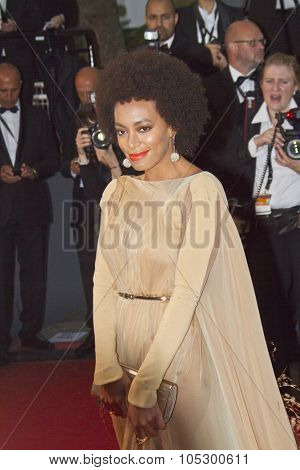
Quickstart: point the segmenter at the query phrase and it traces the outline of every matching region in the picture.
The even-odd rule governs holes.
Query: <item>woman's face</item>
[[[284,65],[274,65],[276,64],[267,66],[264,70],[261,86],[264,99],[269,109],[274,112],[287,111],[289,106],[290,100],[297,89],[296,78],[293,70],[291,67]]]
[[[131,162],[133,167],[139,171],[146,171],[151,169],[170,158],[172,151],[172,141],[173,131],[156,110],[155,102],[142,100],[138,101],[132,100],[131,102],[122,104],[118,102],[115,108],[115,127],[117,135],[118,143],[122,151]]]

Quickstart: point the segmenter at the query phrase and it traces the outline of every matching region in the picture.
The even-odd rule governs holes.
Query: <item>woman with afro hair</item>
[[[144,48],[130,53],[122,53],[104,69],[97,95],[99,123],[105,131],[115,135],[119,145],[126,157],[126,164],[143,173],[139,176],[122,176],[108,184],[101,201],[102,217],[94,280],[94,319],[96,346],[96,360],[94,388],[99,394],[102,407],[110,412],[120,449],[295,449],[296,445],[272,369],[261,325],[255,297],[240,239],[229,213],[225,194],[218,180],[211,174],[203,172],[190,161],[198,145],[207,116],[207,107],[200,79],[177,59]],[[177,384],[178,394],[174,412],[169,422],[165,423],[156,397],[164,379]],[[122,365],[138,370],[132,382]]]

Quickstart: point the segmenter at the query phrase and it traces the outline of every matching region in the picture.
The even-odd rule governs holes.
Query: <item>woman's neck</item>
[[[201,8],[205,10],[209,13],[211,13],[215,5],[215,0],[198,0],[198,4]]]
[[[173,180],[191,175],[200,172],[199,168],[198,168],[185,158],[181,156],[179,161],[175,163],[171,162],[169,159],[160,163],[154,167],[145,171],[144,176],[144,180],[153,181]]]

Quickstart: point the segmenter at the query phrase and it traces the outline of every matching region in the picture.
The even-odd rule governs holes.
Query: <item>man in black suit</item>
[[[15,252],[20,266],[20,280],[22,307],[20,317],[22,328],[19,334],[22,346],[43,349],[51,348],[49,343],[37,336],[43,324],[46,283],[46,247],[47,231],[51,218],[49,192],[45,179],[53,174],[58,167],[58,154],[53,133],[47,117],[43,112],[20,103],[21,77],[17,67],[3,62],[0,66],[0,230],[0,365],[8,362],[8,350],[10,342],[10,331],[13,315]]]
[[[300,41],[300,0],[264,0],[262,5],[261,0],[251,0],[248,13],[248,18],[256,23],[261,29],[267,38],[268,44],[268,55],[278,52],[280,52],[297,56],[299,61],[300,55],[299,45]]]
[[[179,16],[176,33],[180,39],[187,38],[194,43],[199,45],[199,50],[206,66],[202,71],[202,75],[208,75],[216,71],[216,68],[221,69],[227,65],[226,60],[221,51],[222,46],[224,42],[225,30],[233,22],[244,18],[243,9],[234,8],[224,4],[218,0],[196,0],[190,5],[178,10]]]
[[[32,51],[25,38],[20,34],[18,38],[14,37],[10,33],[19,32],[23,34],[27,32],[37,31],[41,23],[41,11],[36,0],[7,0],[2,4],[7,8],[1,8],[1,15],[2,21],[0,39],[0,62],[12,62],[20,69],[23,76],[27,78],[22,88],[22,98],[31,105],[32,101],[34,76],[34,66],[35,60]]]
[[[74,179],[73,200],[74,221],[71,223],[76,234],[78,255],[86,305],[86,322],[90,330],[89,335],[76,351],[78,357],[86,356],[94,351],[93,312],[93,279],[100,217],[99,208],[99,202],[105,188],[112,178],[120,176],[122,174],[119,161],[113,150],[111,145],[106,149],[97,151],[102,161],[98,161],[95,150],[91,149],[90,159],[86,157],[85,151],[78,151],[75,140],[77,134],[77,141],[81,139],[78,129],[87,126],[87,120],[93,112],[93,108],[91,104],[91,97],[101,82],[101,73],[99,69],[90,67],[84,67],[75,75],[75,87],[80,103],[77,117],[75,114],[68,124],[63,146],[63,157],[61,167],[62,176]]]
[[[146,5],[145,16],[146,26],[148,30],[158,30],[160,42],[160,47],[183,61],[190,67],[193,72],[203,75],[212,73],[226,66],[226,60],[224,56],[220,51],[220,47],[215,45],[210,48],[199,44],[177,30],[176,26],[178,22],[179,15],[176,11],[172,0],[148,0]]]
[[[225,44],[229,65],[223,70],[209,78],[204,80],[211,118],[204,141],[202,143],[197,163],[200,167],[213,173],[219,178],[224,186],[227,196],[235,206],[245,205],[247,207],[247,202],[251,202],[254,172],[253,159],[249,158],[247,147],[249,138],[248,131],[252,119],[261,102],[261,97],[255,71],[264,58],[264,38],[262,32],[254,23],[247,20],[233,22],[226,31],[225,38]]]

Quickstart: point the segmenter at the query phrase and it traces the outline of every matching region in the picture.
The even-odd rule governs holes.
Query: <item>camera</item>
[[[92,145],[86,146],[84,149],[86,154],[88,158],[96,158],[94,146],[98,149],[107,149],[112,141],[102,130],[97,122],[97,118],[94,107],[92,103],[81,105],[81,106],[78,112],[78,117],[80,121],[80,125],[88,128],[87,133],[91,136]]]
[[[300,108],[294,108],[286,112],[278,112],[276,115],[277,120],[277,124],[285,140],[284,150],[288,157],[294,160],[300,160],[300,125],[298,130],[294,129],[289,130],[283,129],[282,125],[285,119],[293,126],[300,123]]]
[[[159,34],[157,30],[146,30],[144,33],[144,39],[146,44],[149,48],[154,50],[157,52],[159,52],[160,48],[160,39]]]
[[[88,132],[90,135],[93,144],[96,148],[101,149],[107,149],[111,143],[111,139],[106,135],[100,127],[98,123],[94,123],[93,125],[88,128]]]

